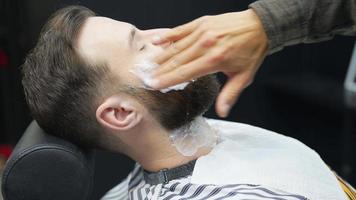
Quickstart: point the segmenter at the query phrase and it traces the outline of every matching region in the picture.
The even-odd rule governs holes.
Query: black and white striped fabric
[[[143,169],[137,164],[134,169],[125,180],[107,193],[101,200],[177,200],[203,200],[207,199],[216,200],[306,200],[308,199],[300,195],[292,194],[276,189],[265,187],[260,185],[242,184],[215,185],[209,184],[192,184],[190,180],[190,176],[185,177],[171,181],[166,184],[151,185],[146,183],[143,177]]]

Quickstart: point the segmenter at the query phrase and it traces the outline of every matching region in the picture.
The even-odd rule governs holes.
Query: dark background
[[[337,36],[333,40],[317,44],[299,45],[288,48],[271,56],[267,57],[256,77],[254,84],[245,90],[229,117],[228,120],[251,124],[275,131],[298,139],[317,151],[328,165],[339,173],[353,185],[356,186],[356,150],[356,111],[349,108],[345,105],[343,97],[343,83],[349,62],[355,38]],[[132,23],[141,29],[147,29],[161,27],[173,27],[204,15],[213,15],[228,12],[244,10],[253,1],[223,0],[182,0],[178,1],[158,0],[154,1],[142,0],[119,1],[115,0],[98,1],[40,0],[0,0],[0,143],[15,145],[17,141],[31,120],[25,103],[20,81],[20,66],[28,50],[34,46],[40,29],[50,14],[57,9],[66,5],[75,4],[85,5],[101,15]],[[133,164],[130,160],[122,156],[97,151],[95,188],[93,199],[97,199],[106,191],[118,183],[126,176]],[[206,116],[216,118],[215,110],[210,110]]]

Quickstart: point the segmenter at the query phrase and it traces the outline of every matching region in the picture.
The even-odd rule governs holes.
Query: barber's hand
[[[153,44],[160,45],[169,42],[173,43],[161,54],[154,61],[161,65],[153,74],[153,78],[157,81],[151,87],[158,89],[164,88],[194,79],[209,74],[217,72],[222,72],[229,78],[219,95],[216,102],[216,110],[219,116],[226,117],[239,95],[252,81],[255,74],[266,55],[268,43],[267,37],[259,19],[252,9],[240,12],[229,13],[213,16],[205,16],[197,19],[189,23],[179,26],[153,38]]]

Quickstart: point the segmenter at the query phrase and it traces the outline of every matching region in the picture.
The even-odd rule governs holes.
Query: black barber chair
[[[94,180],[94,159],[93,152],[80,149],[76,146],[64,140],[45,134],[34,120],[29,126],[15,148],[4,169],[2,180],[2,191],[4,200],[85,200],[90,199]]]

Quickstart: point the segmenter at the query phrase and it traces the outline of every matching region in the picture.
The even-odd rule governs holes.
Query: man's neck
[[[140,137],[137,135],[132,137],[132,147],[129,152],[129,156],[140,164],[146,171],[156,172],[162,169],[170,169],[187,163],[198,158],[207,154],[213,149],[213,146],[209,145],[197,148],[193,155],[183,155],[177,148],[169,137],[171,133],[161,128],[152,126],[152,123],[148,123],[147,126],[142,130],[152,130],[149,132],[141,132]],[[207,131],[206,127],[201,131]],[[199,131],[198,129],[193,131]]]
[[[177,167],[185,164],[190,162],[191,161],[198,159],[198,158],[207,154],[212,150],[212,147],[208,148],[207,146],[206,148],[202,148],[198,151],[192,156],[186,157],[188,156],[184,156],[179,153],[165,157],[166,158],[160,158],[156,160],[154,159],[143,159],[137,162],[146,170],[152,172],[157,172],[162,169],[169,169]]]

